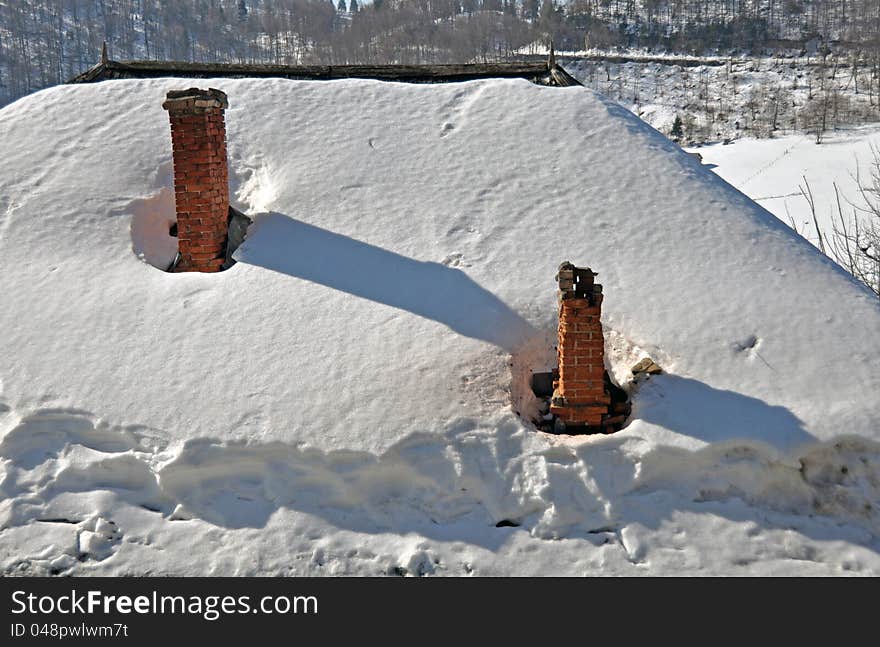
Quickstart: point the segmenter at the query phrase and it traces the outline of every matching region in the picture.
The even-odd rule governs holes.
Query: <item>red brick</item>
[[[564,375],[567,380],[601,380],[604,376],[604,368],[591,365],[585,365],[583,366],[563,367]]]

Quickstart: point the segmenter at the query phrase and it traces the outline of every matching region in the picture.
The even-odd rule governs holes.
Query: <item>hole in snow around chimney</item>
[[[122,212],[131,214],[130,231],[133,251],[140,259],[158,269],[165,270],[172,264],[177,254],[178,248],[177,238],[171,235],[171,228],[176,226],[176,218],[174,192],[170,187],[165,187],[149,198],[134,200]]]
[[[529,421],[540,430],[549,433],[571,435],[579,435],[603,433],[612,433],[626,426],[631,412],[630,398],[627,390],[617,385],[606,369],[604,377],[605,390],[611,398],[606,419],[607,424],[599,425],[566,425],[556,416],[550,413],[550,405],[553,394],[553,384],[558,378],[558,369],[547,372],[532,372],[531,377],[532,392],[539,403],[540,418]]]
[[[148,264],[163,271],[168,271],[173,268],[178,254],[178,227],[175,208],[174,191],[169,187],[164,187],[149,198],[134,200],[119,212],[131,215],[130,231],[133,251],[136,256]],[[226,261],[222,269],[227,269],[235,263],[231,256],[246,238],[248,229],[252,221],[248,216],[231,207],[229,207],[228,236],[225,255]]]
[[[610,397],[609,416],[619,417],[610,431],[602,427],[570,426],[564,428],[556,422],[556,417],[550,413],[550,402],[553,392],[554,373],[558,378],[557,365],[557,331],[552,329],[537,335],[511,356],[511,402],[514,412],[525,422],[536,430],[551,434],[578,435],[604,433],[621,429],[629,425],[632,400],[636,397],[636,385],[630,368],[645,351],[631,344],[618,332],[605,328],[606,362],[605,385]]]

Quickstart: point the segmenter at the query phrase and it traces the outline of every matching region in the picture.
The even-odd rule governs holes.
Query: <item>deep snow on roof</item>
[[[380,450],[411,433],[436,430],[508,408],[509,355],[529,343],[544,343],[555,327],[553,269],[564,259],[596,268],[607,293],[603,323],[626,340],[652,354],[691,391],[730,392],[788,410],[786,424],[742,432],[787,444],[849,431],[873,435],[878,376],[862,358],[877,356],[877,306],[843,273],[765,212],[628,113],[588,90],[539,88],[523,81],[491,81],[428,87],[361,81],[222,80],[212,83],[227,92],[230,169],[237,206],[258,218],[233,270],[216,276],[163,274],[133,256],[129,231],[133,213],[171,210],[169,129],[160,105],[164,91],[190,83],[165,79],[55,88],[17,102],[0,113],[8,149],[2,163],[2,271],[8,281],[2,354],[10,360],[3,390],[8,400],[81,408],[119,424],[149,425],[170,436],[299,440],[325,447]]]
[[[488,573],[613,572],[728,572],[745,559],[759,572],[785,572],[793,536],[775,528],[801,527],[796,546],[839,540],[847,552],[821,548],[813,573],[877,566],[869,547],[877,521],[864,508],[875,496],[880,378],[871,364],[880,352],[880,312],[868,293],[802,239],[630,113],[588,90],[547,88],[509,79],[427,87],[367,81],[210,80],[228,94],[229,164],[235,206],[257,218],[233,268],[219,275],[165,274],[135,256],[132,240],[152,231],[155,255],[168,252],[154,235],[173,217],[170,138],[162,101],[166,90],[191,86],[191,80],[158,79],[51,88],[0,109],[0,274],[5,282],[0,304],[0,453],[5,473],[0,564],[14,570],[20,560],[65,572],[277,573],[375,573],[395,563],[416,569]],[[515,414],[528,409],[527,374],[552,364],[556,319],[554,271],[562,259],[594,268],[606,290],[603,311],[612,370],[619,378],[646,353],[668,370],[639,389],[630,426],[609,438],[561,439],[535,432]],[[748,504],[804,512],[796,521],[761,507],[761,543],[741,521],[754,515]],[[850,470],[846,485],[825,477],[842,463]],[[36,524],[35,518],[80,518],[78,525]],[[701,506],[732,495],[746,502]],[[520,528],[494,528],[502,519],[516,519]],[[847,434],[864,439],[822,444]],[[687,551],[679,550],[681,527],[687,534]],[[314,555],[293,568],[292,555]]]

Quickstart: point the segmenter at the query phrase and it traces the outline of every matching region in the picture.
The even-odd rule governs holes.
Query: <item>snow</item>
[[[501,80],[426,86],[363,81],[209,80],[226,94],[233,205],[256,218],[231,270],[211,276],[157,271],[170,252],[162,231],[172,220],[169,126],[160,102],[168,89],[192,86],[191,79],[158,79],[51,88],[0,109],[0,268],[6,288],[0,302],[0,457],[0,564],[5,573],[122,574],[805,574],[878,573],[879,376],[870,364],[880,349],[880,311],[869,293],[789,228],[624,109],[590,91]],[[535,414],[528,373],[551,367],[556,324],[554,270],[563,259],[594,268],[606,292],[603,314],[611,372],[624,383],[630,366],[647,353],[667,371],[637,388],[631,425],[613,436],[568,438],[542,434],[517,414]]]
[[[880,127],[873,125],[827,133],[819,146],[812,135],[792,135],[771,139],[740,139],[729,145],[716,144],[688,149],[699,153],[707,165],[722,178],[748,195],[787,224],[792,225],[807,239],[818,246],[818,237],[809,204],[800,189],[809,187],[816,204],[816,216],[824,238],[832,235],[834,223],[840,227],[834,185],[839,189],[841,206],[847,219],[852,216],[852,203],[864,207],[858,188],[857,177],[870,181],[873,156],[872,147],[880,147]]]

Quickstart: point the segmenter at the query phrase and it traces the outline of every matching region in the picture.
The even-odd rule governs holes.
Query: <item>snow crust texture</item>
[[[363,81],[209,80],[226,94],[233,205],[256,219],[232,269],[217,275],[169,274],[156,270],[174,249],[164,232],[173,220],[169,124],[160,104],[167,90],[189,87],[192,80],[159,79],[52,88],[0,109],[0,271],[5,283],[0,302],[0,567],[8,574],[657,574],[678,573],[879,574],[880,378],[870,362],[880,354],[880,310],[867,292],[779,221],[619,106],[587,90],[542,88],[519,80],[419,86]],[[539,434],[526,422],[537,406],[528,389],[529,374],[551,366],[556,325],[554,270],[563,259],[595,269],[606,291],[603,312],[610,371],[624,383],[630,366],[647,353],[668,371],[637,387],[632,424],[615,436],[570,439]]]

